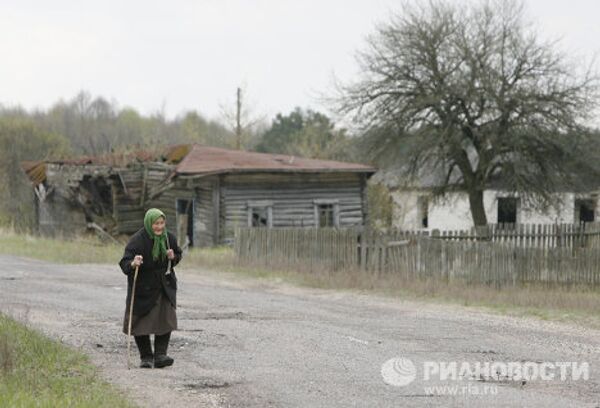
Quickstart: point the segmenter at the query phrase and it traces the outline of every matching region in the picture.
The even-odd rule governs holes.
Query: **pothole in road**
[[[277,319],[273,317],[261,316],[254,316],[242,311],[236,311],[234,312],[210,312],[190,315],[190,314],[181,315],[181,320],[197,321],[198,320],[235,320],[248,321],[271,320]]]
[[[191,320],[224,320],[228,319],[241,320],[247,320],[250,318],[246,313],[239,311],[235,312],[220,312],[222,313],[214,312],[206,313],[203,315],[190,319]]]
[[[230,387],[232,384],[226,381],[217,379],[209,378],[202,378],[193,382],[184,384],[185,388],[193,390],[212,389],[217,389]]]
[[[518,388],[522,388],[529,384],[528,381],[521,379],[514,379],[511,377],[506,376],[490,377],[486,377],[480,376],[473,379],[478,382],[487,383]]]
[[[177,338],[175,339],[171,339],[169,343],[169,347],[179,349],[193,347],[200,345],[202,345],[201,341],[200,341],[196,339],[185,338],[187,339]]]
[[[466,349],[468,350],[463,350],[464,353],[477,354],[490,355],[494,355],[498,354],[498,352],[494,350],[490,349],[486,350],[487,349]]]

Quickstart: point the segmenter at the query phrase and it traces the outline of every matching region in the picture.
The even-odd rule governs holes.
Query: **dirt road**
[[[169,354],[176,359],[174,367],[158,370],[126,369],[126,336],[120,332],[125,302],[125,277],[115,265],[59,265],[10,256],[0,256],[0,310],[88,354],[101,369],[105,378],[121,387],[142,406],[199,407],[345,407],[349,406],[376,407],[465,406],[598,407],[600,399],[600,331],[536,320],[492,315],[459,307],[410,302],[351,293],[292,288],[283,284],[267,284],[204,271],[179,271],[178,314],[180,330],[173,333]],[[534,378],[528,381],[483,377],[472,372],[461,380],[436,373],[442,362],[472,367],[491,363],[526,362],[536,367],[551,362],[555,379]],[[589,364],[589,379],[560,378],[558,366],[567,362],[577,362],[580,378],[585,372],[585,363]],[[393,358],[403,358],[392,372],[384,363]],[[413,378],[407,386],[397,383]],[[425,369],[432,375],[425,380]]]

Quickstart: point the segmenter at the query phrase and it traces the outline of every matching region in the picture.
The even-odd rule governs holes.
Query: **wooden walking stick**
[[[130,369],[130,356],[131,340],[132,318],[133,307],[134,303],[135,291],[136,282],[138,274],[139,265],[136,265],[131,295],[130,307],[129,310],[128,329],[128,333],[127,356],[127,368]]]

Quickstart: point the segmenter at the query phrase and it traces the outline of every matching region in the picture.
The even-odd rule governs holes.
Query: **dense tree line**
[[[82,91],[72,99],[55,103],[47,110],[27,111],[21,108],[0,108],[0,120],[19,118],[27,120],[42,132],[61,135],[68,141],[73,154],[82,154],[97,155],[112,152],[128,146],[145,146],[194,142],[227,147],[232,136],[231,131],[217,121],[207,119],[195,111],[189,111],[171,120],[167,119],[163,113],[159,112],[146,116],[129,107],[120,108],[116,102],[111,102],[101,96],[93,97],[90,93]]]

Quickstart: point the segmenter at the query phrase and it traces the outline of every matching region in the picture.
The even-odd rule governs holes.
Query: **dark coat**
[[[152,258],[153,241],[144,228],[140,228],[130,239],[124,250],[124,254],[119,264],[123,272],[128,278],[128,284],[126,302],[127,311],[130,304],[135,268],[130,265],[136,255],[143,255],[143,261],[138,271],[133,309],[133,315],[142,316],[148,313],[154,305],[161,291],[165,294],[173,306],[176,307],[176,301],[177,279],[173,267],[179,263],[182,257],[182,251],[174,234],[168,232],[169,247],[174,251],[175,257],[171,262],[171,271],[170,275],[165,275],[168,265],[168,259],[155,261]]]

